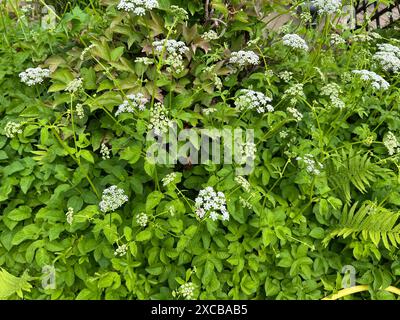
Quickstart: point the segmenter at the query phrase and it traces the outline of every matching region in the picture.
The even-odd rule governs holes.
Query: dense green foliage
[[[0,136],[0,297],[34,299],[184,299],[179,288],[186,283],[194,283],[194,299],[320,299],[341,289],[346,264],[355,267],[357,284],[370,284],[371,291],[350,298],[396,299],[396,295],[380,290],[398,283],[400,264],[397,247],[400,243],[399,207],[400,203],[400,163],[395,140],[393,151],[387,149],[387,135],[400,136],[400,107],[399,74],[381,68],[373,59],[379,43],[399,43],[386,29],[383,38],[362,28],[351,30],[332,23],[334,17],[318,16],[320,27],[314,30],[304,18],[275,31],[266,27],[272,12],[299,15],[296,11],[270,1],[211,0],[208,8],[203,1],[159,0],[159,7],[139,16],[117,9],[118,0],[72,1],[66,6],[56,1],[46,1],[57,9],[54,26],[34,13],[24,12],[16,0],[0,3],[0,122],[4,134]],[[152,108],[156,102],[162,102],[179,128],[238,128],[254,130],[257,149],[254,170],[245,178],[251,184],[248,192],[235,181],[236,164],[159,165],[146,158],[146,137]],[[208,186],[225,193],[230,218],[227,222],[196,217],[194,202],[200,190]],[[190,49],[184,54],[182,70],[171,71],[162,55],[155,54],[152,42],[166,38],[183,41]],[[273,98],[274,112],[240,111],[234,106],[242,89],[252,89]],[[122,188],[130,200],[116,210],[104,213],[99,208],[103,190],[112,185]],[[129,94],[141,92],[148,100],[145,110],[115,116],[115,112]],[[51,75],[40,84],[27,86],[18,75],[29,67],[49,68]],[[258,65],[235,67],[228,62],[233,51],[252,50],[261,58]],[[377,90],[351,72],[363,69],[374,71],[391,84],[387,90]],[[282,37],[289,32],[303,37],[311,50],[293,50],[283,44]],[[54,288],[42,288],[43,270],[47,266],[55,266],[57,283]],[[9,122],[20,123],[22,132],[9,136],[5,129]],[[66,91],[71,81],[79,77],[84,81],[76,92]],[[170,172],[177,172],[176,179],[167,185],[161,181]],[[208,40],[201,36],[211,29],[218,34],[218,39]],[[329,84],[337,84],[336,93],[324,94]],[[111,149],[110,158],[101,156],[102,145]],[[339,33],[343,42],[333,44],[330,37]],[[149,221],[142,225],[136,219],[143,212]],[[73,222],[67,222],[68,207],[73,209]],[[115,254],[125,244],[128,249],[124,255]],[[138,61],[137,57],[149,57],[148,64]],[[311,159],[318,170],[311,168],[306,159]],[[303,116],[296,120],[293,108]],[[171,4],[186,10],[187,16]],[[342,108],[335,106],[339,98]]]

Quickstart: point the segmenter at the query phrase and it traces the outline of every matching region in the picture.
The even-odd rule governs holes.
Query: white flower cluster
[[[67,223],[71,225],[73,223],[73,219],[74,209],[72,207],[68,207],[68,211],[66,213],[66,217]]]
[[[148,101],[148,99],[144,97],[145,96],[141,93],[136,93],[138,94],[131,94],[127,95],[128,99],[124,100],[122,104],[119,105],[117,111],[115,112],[115,116],[117,116],[122,113],[129,112],[127,113],[132,113],[134,112],[134,108],[136,108],[141,111],[145,110],[145,106]]]
[[[196,288],[195,283],[194,285],[191,281],[180,286],[178,292],[187,300],[193,300],[194,298],[194,291]]]
[[[141,16],[145,15],[146,11],[147,10],[151,10],[158,7],[158,3],[157,0],[121,0],[117,7],[119,10],[123,10],[128,12],[132,12],[136,15]]]
[[[279,78],[288,83],[289,81],[290,83],[290,79],[291,81],[293,77],[293,73],[289,71],[283,71],[278,74],[278,76]]]
[[[390,86],[388,82],[383,78],[379,75],[374,72],[366,70],[353,70],[352,72],[355,74],[359,75],[362,80],[370,83],[373,88],[377,90],[387,90]]]
[[[43,69],[39,67],[35,68],[29,68],[19,74],[19,76],[22,82],[30,86],[42,83],[44,79],[45,78],[50,76],[50,70],[48,69]]]
[[[243,176],[236,176],[234,180],[235,180],[236,184],[237,183],[242,187],[245,192],[250,192],[251,185],[250,184]]]
[[[351,37],[353,41],[362,42],[369,42],[374,41],[380,39],[382,39],[382,36],[375,32],[369,32],[371,33],[366,32],[366,33],[355,34],[351,35]]]
[[[293,117],[297,122],[301,121],[303,117],[303,114],[299,112],[296,108],[290,107],[288,107],[287,110]]]
[[[124,256],[127,252],[128,248],[127,244],[121,244],[123,245],[118,245],[118,246],[114,253],[115,256],[120,256],[120,257]]]
[[[260,92],[255,91],[246,89],[241,90],[242,94],[235,100],[235,105],[239,111],[256,109],[257,113],[273,112],[274,110],[273,106],[268,103],[272,101],[271,97],[267,97],[267,96]]]
[[[340,11],[342,3],[342,1],[340,0],[311,0],[311,5],[314,5],[318,10],[318,14],[322,15],[323,14],[334,14]]]
[[[184,9],[180,7],[175,5],[171,5],[170,8],[172,15],[176,17],[178,19],[182,21],[184,21],[188,19],[189,17],[188,12]]]
[[[165,64],[171,66],[166,70],[169,72],[174,72],[178,73],[182,72],[184,68],[183,63],[183,56],[189,49],[183,41],[169,40],[171,39],[165,40],[155,41],[152,44],[155,49],[155,52],[159,54],[166,52]]]
[[[83,61],[85,57],[85,56],[91,49],[95,47],[95,44],[92,44],[90,45],[83,50],[82,51],[80,56],[80,60],[82,60]]]
[[[345,39],[344,39],[339,35],[335,33],[333,34],[331,34],[330,41],[331,46],[337,46],[343,44],[347,43],[346,42]]]
[[[82,86],[82,80],[81,78],[77,78],[68,83],[68,84],[65,89],[65,91],[72,93],[74,93],[79,90]]]
[[[290,97],[291,97],[290,102],[292,105],[296,104],[297,101],[299,97],[305,97],[305,95],[303,89],[303,84],[299,83],[291,86],[287,89],[284,92],[283,98]]]
[[[136,63],[143,63],[145,65],[150,65],[154,63],[155,62],[151,59],[147,57],[137,57],[135,60]]]
[[[101,145],[100,152],[101,155],[103,160],[105,160],[110,159],[110,155],[111,151],[109,147],[103,142]]]
[[[154,130],[154,134],[158,136],[161,136],[162,134],[167,132],[168,128],[172,126],[173,122],[168,118],[168,114],[167,110],[164,105],[158,102],[154,104],[154,105],[150,112],[150,118],[148,126],[148,130]]]
[[[313,155],[309,154],[305,154],[304,157],[297,157],[296,160],[301,161],[306,165],[306,168],[307,172],[308,172],[315,175],[318,175],[322,172],[319,170],[323,169],[323,165],[317,161],[312,158],[314,158]]]
[[[288,137],[289,134],[287,130],[283,130],[279,132],[279,135],[282,139],[286,139],[284,138]]]
[[[229,63],[236,64],[241,67],[243,67],[249,65],[258,65],[260,61],[260,60],[257,54],[252,51],[247,51],[239,50],[241,51],[233,52],[232,51],[231,56],[229,62]]]
[[[207,115],[211,115],[209,114],[216,112],[217,110],[216,108],[208,107],[210,108],[206,108],[202,109],[203,114]]]
[[[196,215],[201,219],[205,217],[208,213],[211,220],[216,221],[219,217],[224,221],[229,219],[229,214],[226,208],[226,203],[225,196],[223,192],[215,192],[213,188],[209,186],[204,189],[200,190],[198,197],[195,199]],[[219,215],[218,210],[220,213]]]
[[[256,150],[257,152],[256,145],[252,142],[246,142],[246,143],[242,145],[242,160],[243,158],[246,159],[255,160],[256,156]]]
[[[303,89],[303,85],[302,83],[298,83],[293,85],[286,90],[285,89],[284,95],[287,96],[305,96]]]
[[[22,125],[19,123],[11,121],[9,121],[5,126],[4,130],[4,134],[9,138],[13,138],[18,134],[22,133],[22,128],[21,130]]]
[[[243,208],[252,209],[252,207],[251,203],[250,203],[245,199],[243,197],[239,196],[239,202]]]
[[[170,55],[182,55],[186,53],[189,49],[185,44],[183,41],[178,41],[171,39],[165,40],[155,41],[152,44],[155,49],[156,52],[161,53],[162,53],[165,46],[165,51]]]
[[[125,194],[123,189],[121,189],[114,185],[112,185],[112,186],[104,190],[103,189],[102,199],[100,203],[99,204],[100,210],[105,213],[110,211],[114,211],[120,207],[126,202],[128,201],[128,196],[126,195]]]
[[[80,119],[84,118],[85,114],[84,111],[82,104],[77,104],[75,110],[78,117]]]
[[[312,21],[312,16],[310,12],[306,11],[300,14],[300,20],[304,23],[308,23]]]
[[[171,172],[173,173],[167,174],[163,179],[162,177],[162,182],[164,187],[170,184],[176,179],[177,175],[177,173],[175,172]]]
[[[373,55],[373,59],[378,62],[378,63],[382,68],[382,69],[386,71],[390,71],[396,73],[400,72],[400,48],[392,45],[390,44],[379,44],[378,47],[379,50]]]
[[[339,98],[339,94],[343,93],[342,92],[341,89],[339,85],[335,83],[330,83],[321,88],[321,94],[329,97],[331,101],[331,105],[334,107],[341,109],[345,107],[345,103]]]
[[[219,36],[218,35],[214,30],[210,30],[208,31],[203,33],[201,36],[204,40],[209,41],[218,39]]]
[[[392,155],[399,152],[400,150],[400,145],[395,135],[390,131],[389,131],[384,138],[383,141],[384,146],[388,149],[388,154],[391,155]]]
[[[137,224],[141,226],[142,227],[146,227],[146,226],[148,222],[148,216],[144,213],[142,212],[137,215],[136,220]]]
[[[285,34],[282,39],[284,45],[292,48],[301,50],[308,51],[309,48],[307,44],[303,38],[296,34]]]

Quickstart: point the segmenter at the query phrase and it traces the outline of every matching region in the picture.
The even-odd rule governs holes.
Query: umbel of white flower
[[[255,160],[256,156],[256,151],[257,151],[255,143],[248,141],[242,145],[242,159],[247,160],[247,159],[251,160]]]
[[[145,14],[147,10],[151,10],[158,7],[158,1],[156,0],[121,0],[117,7],[120,10],[125,10],[123,11],[131,12],[136,15],[141,16],[145,15]]]
[[[297,157],[296,160],[301,161],[306,165],[306,170],[307,172],[315,175],[318,175],[322,172],[319,170],[323,169],[323,165],[317,161],[312,158],[314,158],[313,155],[309,154],[306,154],[302,157]]]
[[[235,105],[240,111],[249,110],[255,109],[258,113],[273,112],[274,110],[273,106],[268,103],[272,101],[272,98],[268,97],[262,93],[253,90],[243,89],[240,96],[235,100]]]
[[[383,70],[390,72],[396,73],[400,72],[400,48],[392,45],[390,44],[379,44],[378,47],[378,51],[373,55],[373,59],[380,65]]]
[[[146,226],[148,222],[148,216],[144,213],[142,212],[137,215],[136,220],[137,224],[141,226],[142,227],[146,227]]]
[[[362,80],[369,83],[374,88],[372,89],[381,90],[387,90],[390,86],[388,82],[383,78],[379,75],[374,72],[366,70],[353,70],[352,72],[355,74],[359,75],[361,79]]]
[[[321,94],[329,97],[331,101],[331,105],[334,107],[341,109],[345,107],[345,103],[339,98],[339,94],[342,93],[341,89],[339,85],[335,83],[330,83],[321,88]]]
[[[74,79],[68,83],[68,84],[65,89],[65,91],[72,93],[74,93],[79,90],[82,86],[82,79],[78,77],[79,78]]]
[[[289,71],[285,71],[287,70],[280,72],[278,75],[278,77],[282,79],[284,81],[288,83],[293,77],[293,73]]]
[[[84,118],[85,115],[84,110],[82,104],[77,104],[75,110],[78,118],[80,119]]]
[[[173,173],[168,174],[163,178],[162,179],[163,186],[166,186],[170,184],[176,179],[177,175],[177,173],[175,172],[171,172]]]
[[[120,257],[124,256],[127,252],[128,248],[127,244],[121,244],[123,245],[118,245],[118,246],[114,253],[115,256],[120,256]]]
[[[283,36],[282,40],[284,45],[293,48],[291,49],[296,49],[301,50],[308,51],[309,48],[307,44],[303,38],[296,34],[287,34]]]
[[[287,110],[297,122],[301,121],[303,117],[303,114],[295,108],[293,107],[287,107]]]
[[[193,282],[187,282],[189,283],[185,283],[180,286],[178,292],[182,295],[184,299],[189,300],[193,300],[194,298],[194,292],[196,288],[195,284],[191,283]]]
[[[99,204],[100,210],[105,213],[107,212],[114,211],[120,207],[126,202],[128,201],[128,196],[126,195],[125,194],[123,189],[117,187],[117,186],[113,185],[103,191],[102,198],[101,202]]]
[[[119,114],[127,112],[128,113],[133,113],[135,108],[141,111],[145,110],[145,106],[148,101],[148,99],[144,97],[145,96],[141,93],[136,93],[138,94],[131,94],[127,95],[127,99],[123,101],[123,103],[118,106],[118,110],[116,111],[115,116],[118,116]]]
[[[72,207],[68,207],[68,211],[66,213],[66,217],[67,223],[71,225],[73,222],[74,209]]]
[[[18,134],[22,133],[22,128],[21,130],[22,125],[19,123],[11,121],[9,121],[5,126],[4,130],[4,134],[9,138],[13,138]]]
[[[330,45],[333,46],[337,46],[343,44],[347,43],[346,42],[346,40],[344,39],[339,35],[335,33],[333,34],[331,34],[330,41]]]
[[[236,176],[234,180],[242,187],[245,192],[250,192],[251,188],[251,186],[249,182],[242,176]]]
[[[225,196],[223,192],[216,192],[210,185],[204,189],[200,190],[197,198],[195,200],[196,214],[201,220],[207,216],[214,221],[220,219],[224,221],[229,219],[229,214],[226,207],[226,203]]]
[[[322,15],[323,14],[334,14],[340,12],[341,7],[342,5],[342,1],[340,0],[311,0],[311,5],[314,5],[318,10],[318,14]]]
[[[22,82],[30,86],[37,84],[42,83],[44,79],[45,78],[50,76],[50,70],[48,69],[43,69],[39,67],[35,68],[29,68],[19,74],[19,76]]]
[[[111,151],[109,147],[104,142],[101,144],[100,153],[101,155],[103,160],[111,159],[110,158],[111,156],[110,155]]]
[[[173,122],[168,118],[168,114],[167,110],[164,105],[158,102],[156,102],[150,112],[150,118],[148,126],[148,130],[154,130],[154,134],[158,136],[160,136],[164,133],[168,131],[168,128],[172,126]]]
[[[218,39],[219,36],[218,35],[214,30],[210,30],[205,32],[201,35],[202,38],[207,41],[214,40]]]
[[[385,136],[383,139],[383,143],[386,148],[387,148],[389,156],[399,152],[399,149],[400,145],[395,135],[390,131],[385,135]]]
[[[241,51],[233,52],[232,51],[231,56],[229,62],[230,63],[235,64],[241,67],[243,67],[249,65],[258,65],[260,61],[260,60],[257,54],[252,51],[248,51],[240,50]]]
[[[171,39],[165,40],[155,41],[152,44],[154,48],[156,53],[159,54],[166,53],[166,58],[164,62],[165,64],[171,66],[167,69],[168,73],[173,71],[177,73],[182,72],[184,68],[183,63],[183,56],[189,49],[184,42]]]

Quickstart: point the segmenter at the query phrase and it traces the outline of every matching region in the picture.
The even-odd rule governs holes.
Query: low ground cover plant
[[[400,262],[397,248],[400,243],[399,117],[400,43],[395,29],[367,31],[367,22],[355,30],[337,21],[351,1],[216,1],[146,0],[52,1],[26,2],[13,0],[0,2],[0,175],[0,297],[34,299],[321,299],[351,285],[367,285],[369,290],[347,299],[397,299],[395,294],[382,289],[399,284]],[[202,143],[201,134],[223,142],[223,149],[213,149]],[[279,28],[271,28],[271,23],[285,16],[292,17]],[[234,155],[229,162],[224,149]]]

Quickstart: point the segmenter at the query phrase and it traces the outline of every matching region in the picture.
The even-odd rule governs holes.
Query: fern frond
[[[380,167],[373,163],[372,163],[368,154],[362,154],[361,151],[356,152],[351,147],[345,150],[343,149],[341,153],[337,155],[337,159],[328,164],[327,171],[329,178],[329,182],[333,189],[338,191],[343,200],[349,205],[351,201],[351,184],[362,193],[366,193],[371,183],[375,181],[375,175],[380,171]]]
[[[397,247],[400,242],[400,224],[395,225],[400,215],[400,212],[395,213],[371,201],[366,201],[358,208],[358,202],[354,203],[350,209],[346,205],[343,211],[339,222],[339,226],[330,232],[328,236],[323,241],[323,243],[326,247],[330,240],[336,236],[340,236],[345,238],[351,235],[355,237],[359,235],[366,240],[371,240],[377,247],[382,240],[383,245],[388,249],[392,246]]]

